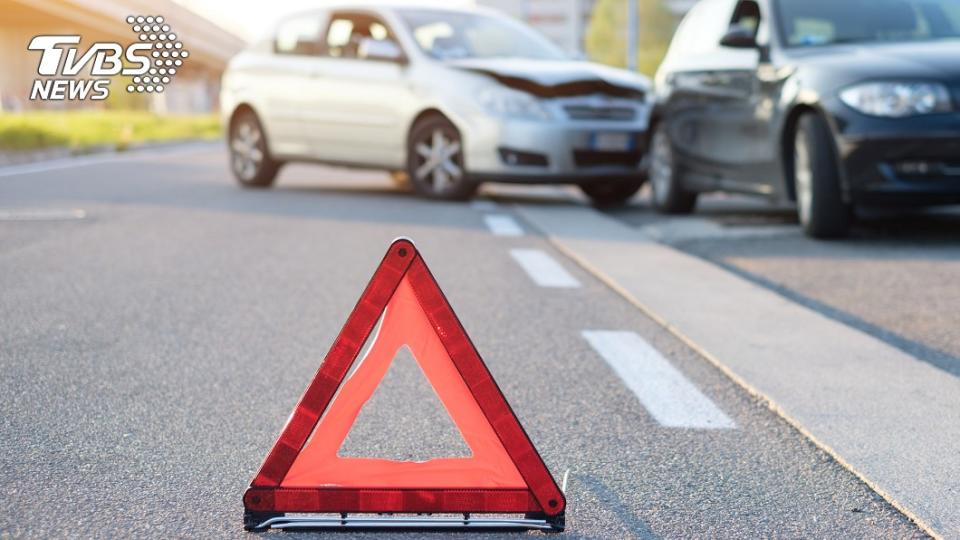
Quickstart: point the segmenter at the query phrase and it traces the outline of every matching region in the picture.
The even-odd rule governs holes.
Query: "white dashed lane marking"
[[[494,235],[499,236],[519,237],[524,235],[524,231],[514,218],[504,214],[490,214],[483,217],[486,225]]]
[[[653,418],[664,427],[696,429],[731,429],[736,427],[735,423],[653,347],[634,332],[624,331],[583,331],[582,335],[636,396]]]
[[[536,284],[542,287],[555,288],[575,288],[580,287],[580,282],[565,270],[562,265],[543,251],[532,249],[511,249],[510,254]]]

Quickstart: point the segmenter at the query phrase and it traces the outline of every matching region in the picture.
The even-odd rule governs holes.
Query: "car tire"
[[[431,115],[417,122],[411,131],[408,143],[407,172],[411,185],[418,194],[433,199],[459,201],[470,199],[479,185],[468,177],[464,164],[462,140],[459,132],[451,122],[439,115]]]
[[[660,213],[673,215],[690,214],[695,209],[699,194],[685,189],[677,172],[676,159],[674,151],[663,123],[656,123],[651,138],[649,165],[649,177],[651,186],[653,207]]]
[[[586,196],[590,198],[594,206],[599,207],[613,207],[625,205],[628,201],[634,197],[644,184],[644,179],[640,178],[631,178],[620,180],[608,180],[598,181],[580,185],[580,188]]]
[[[235,178],[241,186],[249,188],[267,188],[273,185],[280,168],[281,164],[272,158],[264,131],[260,122],[255,113],[249,110],[239,112],[231,122],[229,137],[229,148],[231,169]]]
[[[809,113],[802,116],[798,121],[794,139],[793,174],[799,218],[806,234],[814,238],[826,239],[844,237],[848,232],[852,214],[850,206],[843,201],[839,166],[831,132],[824,118],[820,114]]]

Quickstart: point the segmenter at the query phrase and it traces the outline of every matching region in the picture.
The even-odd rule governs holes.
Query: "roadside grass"
[[[219,120],[217,114],[189,115],[158,115],[147,112],[133,111],[109,111],[36,111],[20,113],[0,113],[0,151],[22,151],[56,147],[67,147],[78,152],[97,147],[111,147],[121,150],[140,143],[198,139],[214,139],[220,136]]]

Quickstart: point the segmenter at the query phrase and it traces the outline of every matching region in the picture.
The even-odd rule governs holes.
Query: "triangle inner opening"
[[[369,400],[365,403],[338,452],[339,457],[372,458],[411,462],[421,462],[436,458],[468,458],[472,456],[471,450],[422,370],[410,349],[405,345],[398,349],[386,373]]]

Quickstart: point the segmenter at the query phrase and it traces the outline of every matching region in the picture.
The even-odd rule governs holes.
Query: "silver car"
[[[649,80],[638,74],[587,62],[570,60],[560,49],[530,28],[495,11],[473,8],[379,6],[359,7],[354,4],[297,14],[282,21],[271,36],[233,58],[224,76],[221,100],[234,175],[244,187],[270,187],[284,162],[304,161],[387,170],[409,181],[417,192],[431,198],[468,200],[482,181],[576,184],[598,204],[615,204],[633,197],[644,181],[643,165],[651,100]]]

